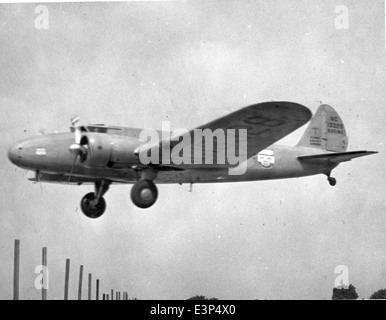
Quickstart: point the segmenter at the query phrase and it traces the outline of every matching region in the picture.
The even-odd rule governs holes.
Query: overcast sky
[[[49,30],[35,29],[35,5],[0,5],[0,174],[0,299],[10,299],[12,295],[13,243],[15,238],[21,239],[21,299],[39,299],[42,293],[34,288],[34,268],[41,263],[41,247],[47,246],[50,271],[49,299],[63,299],[65,258],[71,258],[70,298],[76,298],[79,264],[101,281],[101,291],[121,290],[141,299],[185,299],[197,294],[224,299],[331,299],[337,265],[347,265],[351,282],[361,297],[367,298],[376,290],[386,288],[386,211],[384,198],[386,165],[385,156],[385,11],[383,1],[314,0],[244,1],[203,1],[45,4],[49,11]],[[193,128],[246,105],[271,100],[286,100],[304,104],[314,112],[322,101],[333,106],[341,116],[349,134],[349,150],[377,150],[380,154],[344,163],[333,172],[339,183],[335,188],[330,187],[325,176],[277,181],[229,184],[195,185],[191,194],[187,185],[159,186],[159,199],[153,207],[145,211],[135,207],[130,200],[130,186],[113,186],[106,195],[108,209],[103,217],[95,221],[84,217],[79,208],[80,197],[93,190],[91,186],[76,187],[44,184],[40,187],[27,180],[34,175],[11,165],[6,156],[9,146],[21,139],[37,134],[42,128],[45,132],[68,131],[71,116],[80,115],[82,123],[102,123],[160,129],[162,120],[170,119],[172,128]],[[349,9],[349,29],[339,30],[335,27],[336,7],[343,4]],[[285,139],[284,144],[294,145],[305,129],[301,128]]]

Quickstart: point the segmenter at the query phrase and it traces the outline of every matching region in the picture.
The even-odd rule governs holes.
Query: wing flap
[[[39,183],[44,182],[44,183],[65,184],[71,185],[78,184],[76,185],[85,184],[93,184],[101,180],[100,178],[84,177],[72,175],[70,180],[68,174],[54,174],[40,173],[38,178],[35,174],[35,177],[27,179],[35,183]],[[106,179],[110,182],[115,183],[127,183],[123,180],[111,179]]]

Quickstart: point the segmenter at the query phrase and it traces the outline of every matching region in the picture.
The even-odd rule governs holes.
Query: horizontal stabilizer
[[[340,164],[338,163],[350,161],[355,158],[361,157],[378,153],[379,152],[369,151],[354,151],[354,152],[332,153],[304,156],[299,156],[298,159],[305,162],[312,163],[327,163],[325,162]]]

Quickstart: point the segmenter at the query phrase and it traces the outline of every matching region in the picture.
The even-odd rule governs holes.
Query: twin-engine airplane
[[[141,208],[149,208],[155,203],[158,195],[156,184],[186,183],[190,184],[203,183],[234,182],[292,178],[322,174],[326,175],[331,186],[335,185],[336,181],[330,174],[340,163],[378,152],[359,151],[347,152],[348,140],[342,120],[334,109],[327,105],[321,105],[313,117],[309,109],[299,104],[288,102],[267,102],[246,107],[193,130],[186,131],[177,138],[172,136],[166,140],[155,141],[141,140],[141,129],[99,125],[79,125],[79,118],[72,119],[71,132],[51,134],[30,138],[17,143],[9,149],[8,156],[10,161],[19,167],[36,172],[36,176],[31,181],[74,184],[95,184],[95,191],[87,194],[81,199],[81,209],[88,218],[98,218],[105,212],[106,203],[103,197],[108,190],[111,184],[134,184],[131,190],[131,198],[135,205]],[[217,135],[212,136],[212,144],[217,146],[208,154],[207,150],[208,142],[193,140],[197,129],[215,132],[220,128],[224,131],[235,130],[239,132],[246,132],[245,148],[241,148],[241,140],[226,138],[225,144],[220,145]],[[292,147],[273,144],[308,122],[312,119],[297,145]],[[228,160],[214,162],[233,148],[236,152],[238,147],[238,159],[246,159],[238,166],[246,169],[237,175],[235,163]],[[165,161],[165,154],[174,152],[178,144],[178,155],[187,150],[177,162]],[[146,164],[140,160],[151,154],[156,155],[162,154],[160,161],[150,161]]]

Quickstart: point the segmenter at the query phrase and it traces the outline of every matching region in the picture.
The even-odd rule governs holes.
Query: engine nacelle
[[[82,136],[80,145],[86,150],[87,154],[83,159],[83,163],[89,166],[96,167],[100,167],[123,168],[138,164],[139,161],[134,153],[135,150],[141,143],[136,139],[128,137],[114,136],[103,133],[87,133]]]

